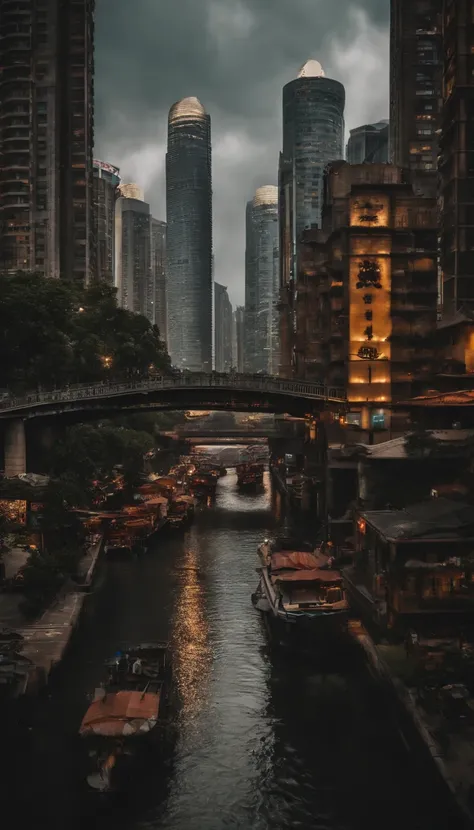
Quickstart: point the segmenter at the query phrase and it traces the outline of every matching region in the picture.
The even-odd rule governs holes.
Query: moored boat
[[[237,478],[237,484],[240,489],[255,490],[260,490],[263,486],[263,480],[264,468],[263,464],[254,462],[244,462],[236,466]]]
[[[261,565],[257,570],[260,576],[258,588],[252,599],[256,608],[264,613],[272,630],[281,644],[309,648],[334,635],[346,633],[349,613],[341,572],[334,568],[331,558],[318,552],[310,552],[306,550],[287,550],[275,551],[267,539],[258,549]]]
[[[168,512],[168,523],[170,527],[175,529],[180,528],[184,528],[189,525],[193,518],[195,509],[195,500],[192,496],[182,495],[183,496],[178,496],[170,502]]]
[[[83,740],[91,767],[87,776],[87,783],[91,789],[101,792],[112,792],[127,784],[133,767],[130,762],[136,762],[140,754],[147,746],[157,748],[164,745],[166,735],[165,728],[170,725],[173,712],[172,668],[169,647],[164,643],[133,646],[119,653],[105,664],[108,676],[105,683],[97,688],[80,726],[79,735]]]

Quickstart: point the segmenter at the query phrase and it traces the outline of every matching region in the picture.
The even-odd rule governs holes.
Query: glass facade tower
[[[301,69],[297,77],[283,87],[283,146],[279,164],[279,243],[280,323],[279,344],[280,350],[279,373],[288,378],[294,371],[296,325],[294,312],[295,286],[298,275],[303,230],[321,227],[324,173],[327,165],[331,162],[342,159],[344,155],[344,121],[345,91],[342,84],[326,77],[320,63],[315,60],[308,60]]]
[[[279,280],[278,275],[278,187],[267,185],[257,189],[254,199],[247,204],[246,223],[245,286],[245,337],[244,360],[246,370],[253,373],[276,374],[278,362],[278,322],[277,309]]]
[[[195,371],[212,371],[212,186],[211,163],[211,131],[210,118],[197,98],[185,98],[170,107],[168,123],[168,143],[166,160],[167,260],[167,289],[168,347],[172,362],[177,368]]]
[[[320,227],[323,196],[323,174],[328,162],[344,158],[344,119],[345,91],[342,84],[326,77],[320,64],[313,59],[304,64],[297,78],[286,84],[283,90],[283,145],[282,156],[285,162],[291,164],[294,182],[295,226],[297,239],[303,230],[315,226]]]

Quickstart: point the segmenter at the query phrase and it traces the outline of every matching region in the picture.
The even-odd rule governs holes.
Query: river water
[[[256,547],[263,537],[285,523],[278,496],[272,494],[268,478],[262,496],[244,496],[237,493],[235,471],[219,482],[216,504],[200,512],[186,536],[159,539],[154,548],[137,561],[109,562],[100,583],[88,602],[84,623],[50,691],[15,734],[2,802],[12,819],[4,826],[62,829],[197,830],[286,830],[293,827],[302,830],[443,830],[456,827],[446,805],[441,805],[412,757],[387,706],[360,662],[334,655],[332,665],[304,664],[270,651],[262,624],[249,599],[256,586]],[[104,659],[125,642],[168,638],[173,645],[176,675],[181,702],[175,745],[166,758],[151,766],[127,797],[114,804],[84,793],[79,758],[77,730],[86,705],[86,696],[101,679]]]

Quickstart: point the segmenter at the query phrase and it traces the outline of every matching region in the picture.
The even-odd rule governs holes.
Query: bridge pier
[[[5,477],[11,478],[27,472],[25,421],[21,419],[17,419],[7,423],[5,431],[4,444],[4,457]]]

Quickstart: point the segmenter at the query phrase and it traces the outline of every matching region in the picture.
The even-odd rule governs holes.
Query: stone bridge
[[[65,389],[33,393],[20,397],[8,397],[0,401],[0,421],[4,421],[4,470],[8,477],[26,472],[26,439],[25,424],[33,421],[73,423],[90,419],[106,418],[117,412],[140,412],[182,409],[242,411],[277,413],[287,413],[294,416],[316,415],[326,409],[339,411],[345,407],[344,390],[336,388],[327,388],[319,384],[260,375],[203,373],[184,373],[177,376],[150,378],[123,383],[105,383],[71,386]]]

